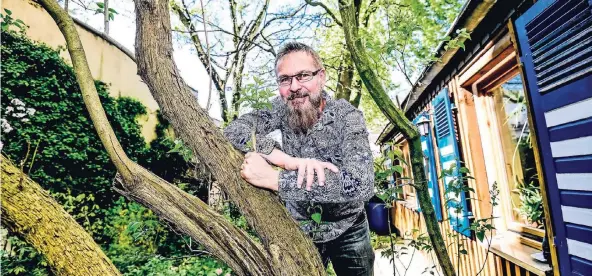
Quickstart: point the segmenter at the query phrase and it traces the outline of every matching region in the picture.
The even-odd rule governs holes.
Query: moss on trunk
[[[52,270],[57,275],[121,275],[117,269],[91,237],[49,194],[14,165],[5,157],[1,155],[1,186],[2,198],[1,202],[2,224],[11,231],[19,235],[39,252],[44,255]]]

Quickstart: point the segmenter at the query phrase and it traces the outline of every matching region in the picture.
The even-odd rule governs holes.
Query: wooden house
[[[429,131],[421,137],[430,192],[443,235],[452,244],[448,234],[457,232],[466,254],[458,254],[456,247],[450,247],[454,264],[460,268],[461,275],[476,275],[483,268],[482,275],[592,275],[592,0],[525,0],[471,1],[466,3],[451,29],[450,33],[465,27],[472,37],[464,43],[466,49],[448,49],[442,45],[437,51],[440,61],[426,68],[406,99],[401,104],[407,117],[415,123],[429,121]],[[405,186],[391,213],[395,228],[402,233],[409,233],[413,229],[424,229],[422,216],[412,186]],[[446,196],[446,178],[439,179],[441,171],[451,166],[468,168],[472,177],[465,182],[474,192],[462,194],[453,200]],[[409,147],[404,137],[390,125],[384,129],[377,142],[386,152],[394,146],[403,150],[403,158],[409,158]],[[475,220],[492,217],[495,228],[490,239],[479,240],[468,226]],[[543,237],[548,237],[551,255],[547,263],[536,260],[541,254]],[[490,192],[495,188],[499,192],[498,204],[492,206]],[[411,169],[407,168],[401,174],[412,178]],[[458,206],[463,209],[460,215],[450,210]]]

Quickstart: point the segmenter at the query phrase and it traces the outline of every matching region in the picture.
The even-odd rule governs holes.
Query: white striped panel
[[[558,186],[559,189],[572,190],[592,191],[592,173],[559,173],[561,174],[556,174]]]
[[[451,161],[444,162],[442,165],[444,170],[447,170],[453,167],[454,166],[456,166],[456,162],[455,160],[451,160]],[[448,182],[449,181],[445,182],[448,183]]]
[[[590,244],[567,238],[568,254],[572,255],[592,261],[592,245]]]
[[[586,136],[588,137],[583,137],[555,142],[550,143],[553,158],[554,157],[565,157],[592,154],[592,136]]]
[[[453,152],[453,146],[451,145],[447,145],[449,146],[446,146],[440,149],[440,152],[442,156],[446,156],[452,154]]]
[[[590,117],[592,117],[592,98],[591,98],[565,106],[549,111],[545,112],[545,116],[547,127],[550,127]]]
[[[588,226],[592,227],[592,209],[579,208],[575,207],[567,206],[561,206],[562,211],[564,220],[566,222]]]

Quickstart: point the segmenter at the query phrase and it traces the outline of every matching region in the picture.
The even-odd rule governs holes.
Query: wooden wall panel
[[[501,275],[516,276],[529,276],[537,274],[531,272],[511,261],[486,251],[486,247],[473,240],[464,238],[461,242],[468,253],[467,255],[461,255],[459,263],[458,250],[454,244],[449,247],[453,265],[459,269],[459,276],[476,276],[483,266],[483,271],[478,275],[495,276]],[[405,201],[398,201],[394,204],[391,215],[394,226],[401,232],[401,235],[411,234],[413,229],[418,229],[420,233],[426,233],[425,224],[421,215],[417,212],[406,207]],[[449,237],[449,233],[453,233],[453,230],[448,222],[445,220],[439,223],[441,231],[447,245],[454,242],[453,237]],[[422,252],[426,258],[432,259],[437,265],[437,259],[433,256],[429,256]]]

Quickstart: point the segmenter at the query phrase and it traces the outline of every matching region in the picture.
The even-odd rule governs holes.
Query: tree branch
[[[326,12],[333,20],[337,25],[342,26],[342,23],[331,10],[330,8],[323,3],[321,2],[315,2],[311,0],[305,0],[305,1],[308,5],[315,6],[319,6],[323,8]]]
[[[250,224],[259,234],[266,253],[271,256],[271,260],[258,265],[265,268],[269,265],[273,270],[272,275],[324,275],[324,268],[314,244],[300,229],[276,195],[268,191],[256,188],[244,181],[240,175],[240,166],[244,159],[243,155],[236,151],[191,96],[172,58],[173,51],[169,13],[169,5],[167,0],[135,0],[137,23],[136,51],[139,74],[148,86],[164,114],[178,135],[201,161],[206,165],[227,195],[235,202]],[[238,250],[245,246],[236,246]],[[255,271],[254,275],[262,275]]]
[[[53,0],[40,0],[41,4],[50,14],[57,24],[65,38],[76,76],[82,92],[83,99],[92,121],[107,152],[118,172],[117,183],[121,184],[114,188],[127,197],[140,203],[150,209],[162,219],[172,224],[180,231],[201,242],[204,247],[229,265],[238,275],[268,275],[277,273],[270,260],[274,260],[273,255],[266,251],[245,232],[235,227],[224,218],[200,200],[186,193],[130,160],[125,153],[111,127],[97,93],[84,50],[73,21],[63,9]],[[136,7],[140,24],[155,11],[156,6],[149,2],[137,0]],[[161,54],[172,60],[172,51],[170,24],[166,34],[170,48],[167,54]],[[181,79],[178,85],[182,85],[186,92],[187,96],[185,100],[197,105]],[[139,69],[142,73],[142,63],[144,56],[138,55]],[[161,25],[154,20],[149,24],[158,29]],[[212,123],[202,110],[202,116],[215,128]],[[168,2],[163,2],[168,16]],[[155,41],[160,39],[156,36],[152,36]],[[146,45],[140,41],[139,47]],[[166,109],[162,112],[166,115]]]

